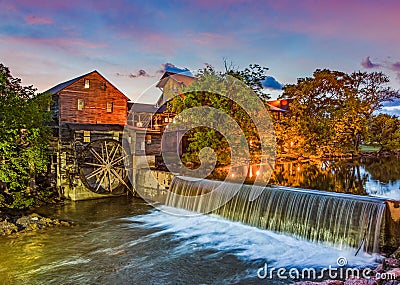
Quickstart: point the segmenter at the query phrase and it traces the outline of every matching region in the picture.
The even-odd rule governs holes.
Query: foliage
[[[369,158],[363,158],[363,164],[365,169],[371,176],[370,178],[373,180],[377,180],[383,183],[387,183],[394,182],[400,180],[400,169],[398,166],[400,162],[399,158],[395,156],[386,156],[388,157],[383,157],[375,158],[377,157]]]
[[[362,141],[368,137],[369,130],[376,111],[380,110],[383,102],[390,101],[400,97],[399,92],[388,87],[389,80],[387,76],[380,72],[355,72],[351,74],[326,69],[314,71],[313,77],[298,79],[297,84],[284,86],[284,92],[281,98],[290,98],[294,99],[290,107],[290,114],[276,122],[277,137],[282,146],[299,155],[315,155],[319,156],[328,155],[357,154]],[[290,137],[290,145],[287,137]]]
[[[234,64],[227,65],[225,60],[225,66],[226,74],[230,75],[240,80],[250,87],[261,99],[266,100],[270,99],[270,95],[266,93],[265,89],[263,86],[263,82],[267,77],[267,73],[268,69],[267,67],[263,67],[257,64],[251,64],[243,70],[239,70],[232,65]]]
[[[265,95],[260,91],[262,87],[261,82],[265,77],[264,72],[267,68],[262,68],[257,65],[251,65],[243,71],[231,70],[225,73],[216,71],[213,67],[209,66],[198,72],[196,81],[183,90],[183,96],[177,96],[168,103],[168,107],[171,112],[178,114],[185,110],[190,109],[192,117],[198,117],[200,126],[203,118],[197,115],[193,108],[203,106],[211,107],[219,110],[226,114],[238,124],[240,128],[230,127],[228,122],[217,112],[211,112],[207,115],[218,124],[219,128],[229,130],[231,134],[231,138],[226,138],[225,135],[214,129],[209,127],[202,126],[191,129],[187,134],[189,142],[188,148],[182,158],[183,162],[197,165],[200,163],[199,154],[201,149],[208,147],[213,149],[217,157],[217,165],[222,166],[230,164],[231,160],[231,153],[240,148],[230,148],[228,141],[230,139],[241,146],[245,144],[249,146],[250,156],[254,162],[258,159],[257,156],[260,152],[259,137],[253,121],[249,115],[241,106],[244,100],[246,105],[257,104],[257,102],[253,102],[250,95],[255,90],[260,98],[264,99]],[[253,88],[251,90],[246,84],[236,84],[234,77],[243,80]],[[231,94],[240,94],[241,98],[237,100],[231,100]],[[243,132],[246,141],[241,141],[239,133]]]
[[[360,195],[366,195],[363,185],[365,184],[368,176],[360,170],[360,162],[356,160],[351,161],[345,160],[315,160],[299,161],[296,160],[292,161],[278,162],[275,166],[275,170],[272,175],[270,182],[272,184],[328,191],[335,192],[348,193]]]
[[[29,186],[33,186],[36,174],[46,171],[48,160],[46,152],[50,133],[49,128],[43,123],[51,121],[50,113],[47,111],[51,98],[50,94],[35,94],[36,89],[31,86],[25,87],[21,85],[21,80],[12,76],[8,68],[0,64],[0,168],[0,181],[6,182],[16,201],[15,207],[19,208],[29,206],[32,201],[27,197],[25,192],[30,190]]]
[[[369,135],[369,143],[377,145],[381,146],[380,151],[400,151],[400,119],[395,116],[391,116],[387,114],[379,114],[373,118]]]

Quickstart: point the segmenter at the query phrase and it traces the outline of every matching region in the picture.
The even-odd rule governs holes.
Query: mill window
[[[84,104],[85,106],[84,101],[83,99],[82,99],[78,99],[77,106],[78,110],[84,110]]]
[[[113,102],[107,102],[107,104],[106,108],[108,113],[114,112],[113,111]]]

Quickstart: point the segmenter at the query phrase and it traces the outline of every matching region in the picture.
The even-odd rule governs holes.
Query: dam
[[[230,220],[239,222],[259,228],[289,235],[302,239],[331,246],[337,248],[361,248],[365,251],[370,253],[391,251],[400,243],[400,202],[377,197],[355,195],[279,186],[260,186],[191,178],[178,176],[172,178],[171,174],[157,173],[155,177],[164,182],[164,186],[159,186],[157,181],[149,184],[151,174],[146,175],[141,172],[138,187],[144,190],[140,194],[144,198],[165,205],[187,210],[196,213],[205,214],[209,213],[218,215]],[[256,199],[253,193],[258,193]],[[221,201],[226,201],[221,207]]]

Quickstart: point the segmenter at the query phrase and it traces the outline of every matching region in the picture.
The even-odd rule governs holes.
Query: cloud
[[[155,75],[150,74],[146,71],[143,69],[139,69],[138,71],[131,73],[133,72],[127,73],[122,73],[118,72],[114,74],[118,77],[127,77],[132,79],[144,77],[157,77],[165,73],[166,72],[181,73],[189,76],[193,76],[188,68],[180,68],[171,63],[165,63],[163,64],[162,64],[160,69],[155,72]]]
[[[276,90],[281,90],[283,87],[283,85],[277,81],[274,77],[270,76],[267,76],[265,80],[263,82],[263,87],[267,89]]]
[[[53,21],[51,19],[43,17],[38,17],[33,15],[29,15],[25,17],[26,24],[27,22],[29,25],[42,24],[48,25],[53,24]]]
[[[363,67],[369,69],[379,67],[382,65],[380,64],[372,63],[369,56],[366,57],[366,58],[361,61],[362,68]]]
[[[117,72],[115,75],[119,77],[125,77],[132,78],[147,77],[155,77],[151,75],[144,70],[142,69],[141,69],[134,73],[121,73]]]
[[[162,63],[162,68],[156,71],[157,74],[164,74],[165,72],[180,73],[190,76],[193,76],[189,69],[187,68],[180,68],[171,63],[164,63],[163,65]]]
[[[383,107],[381,111],[380,109],[380,113],[385,113],[390,115],[394,115],[400,117],[400,106],[392,106],[388,107]]]
[[[395,71],[400,72],[400,62],[394,62],[396,63],[391,63],[390,68],[391,70]]]
[[[398,80],[400,80],[400,61],[395,62],[387,60],[384,60],[376,63],[372,63],[369,56],[368,56],[360,62],[363,68],[369,69],[379,67],[384,69],[389,70],[395,73],[397,77]]]
[[[400,99],[394,99],[393,101],[389,101],[383,102],[383,106],[386,107],[396,107],[400,108]]]

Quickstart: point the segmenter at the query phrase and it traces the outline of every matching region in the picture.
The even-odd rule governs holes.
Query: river
[[[0,284],[286,284],[291,283],[292,279],[282,279],[273,274],[261,280],[256,273],[263,273],[260,268],[282,267],[287,269],[294,268],[300,270],[305,267],[315,267],[317,271],[324,267],[335,266],[338,258],[347,258],[348,266],[366,268],[376,266],[375,257],[364,253],[354,257],[354,249],[337,249],[317,244],[233,222],[212,215],[198,216],[173,216],[151,207],[139,199],[119,198],[74,202],[67,201],[64,205],[52,205],[39,209],[39,213],[74,222],[73,227],[57,227],[0,238]]]

